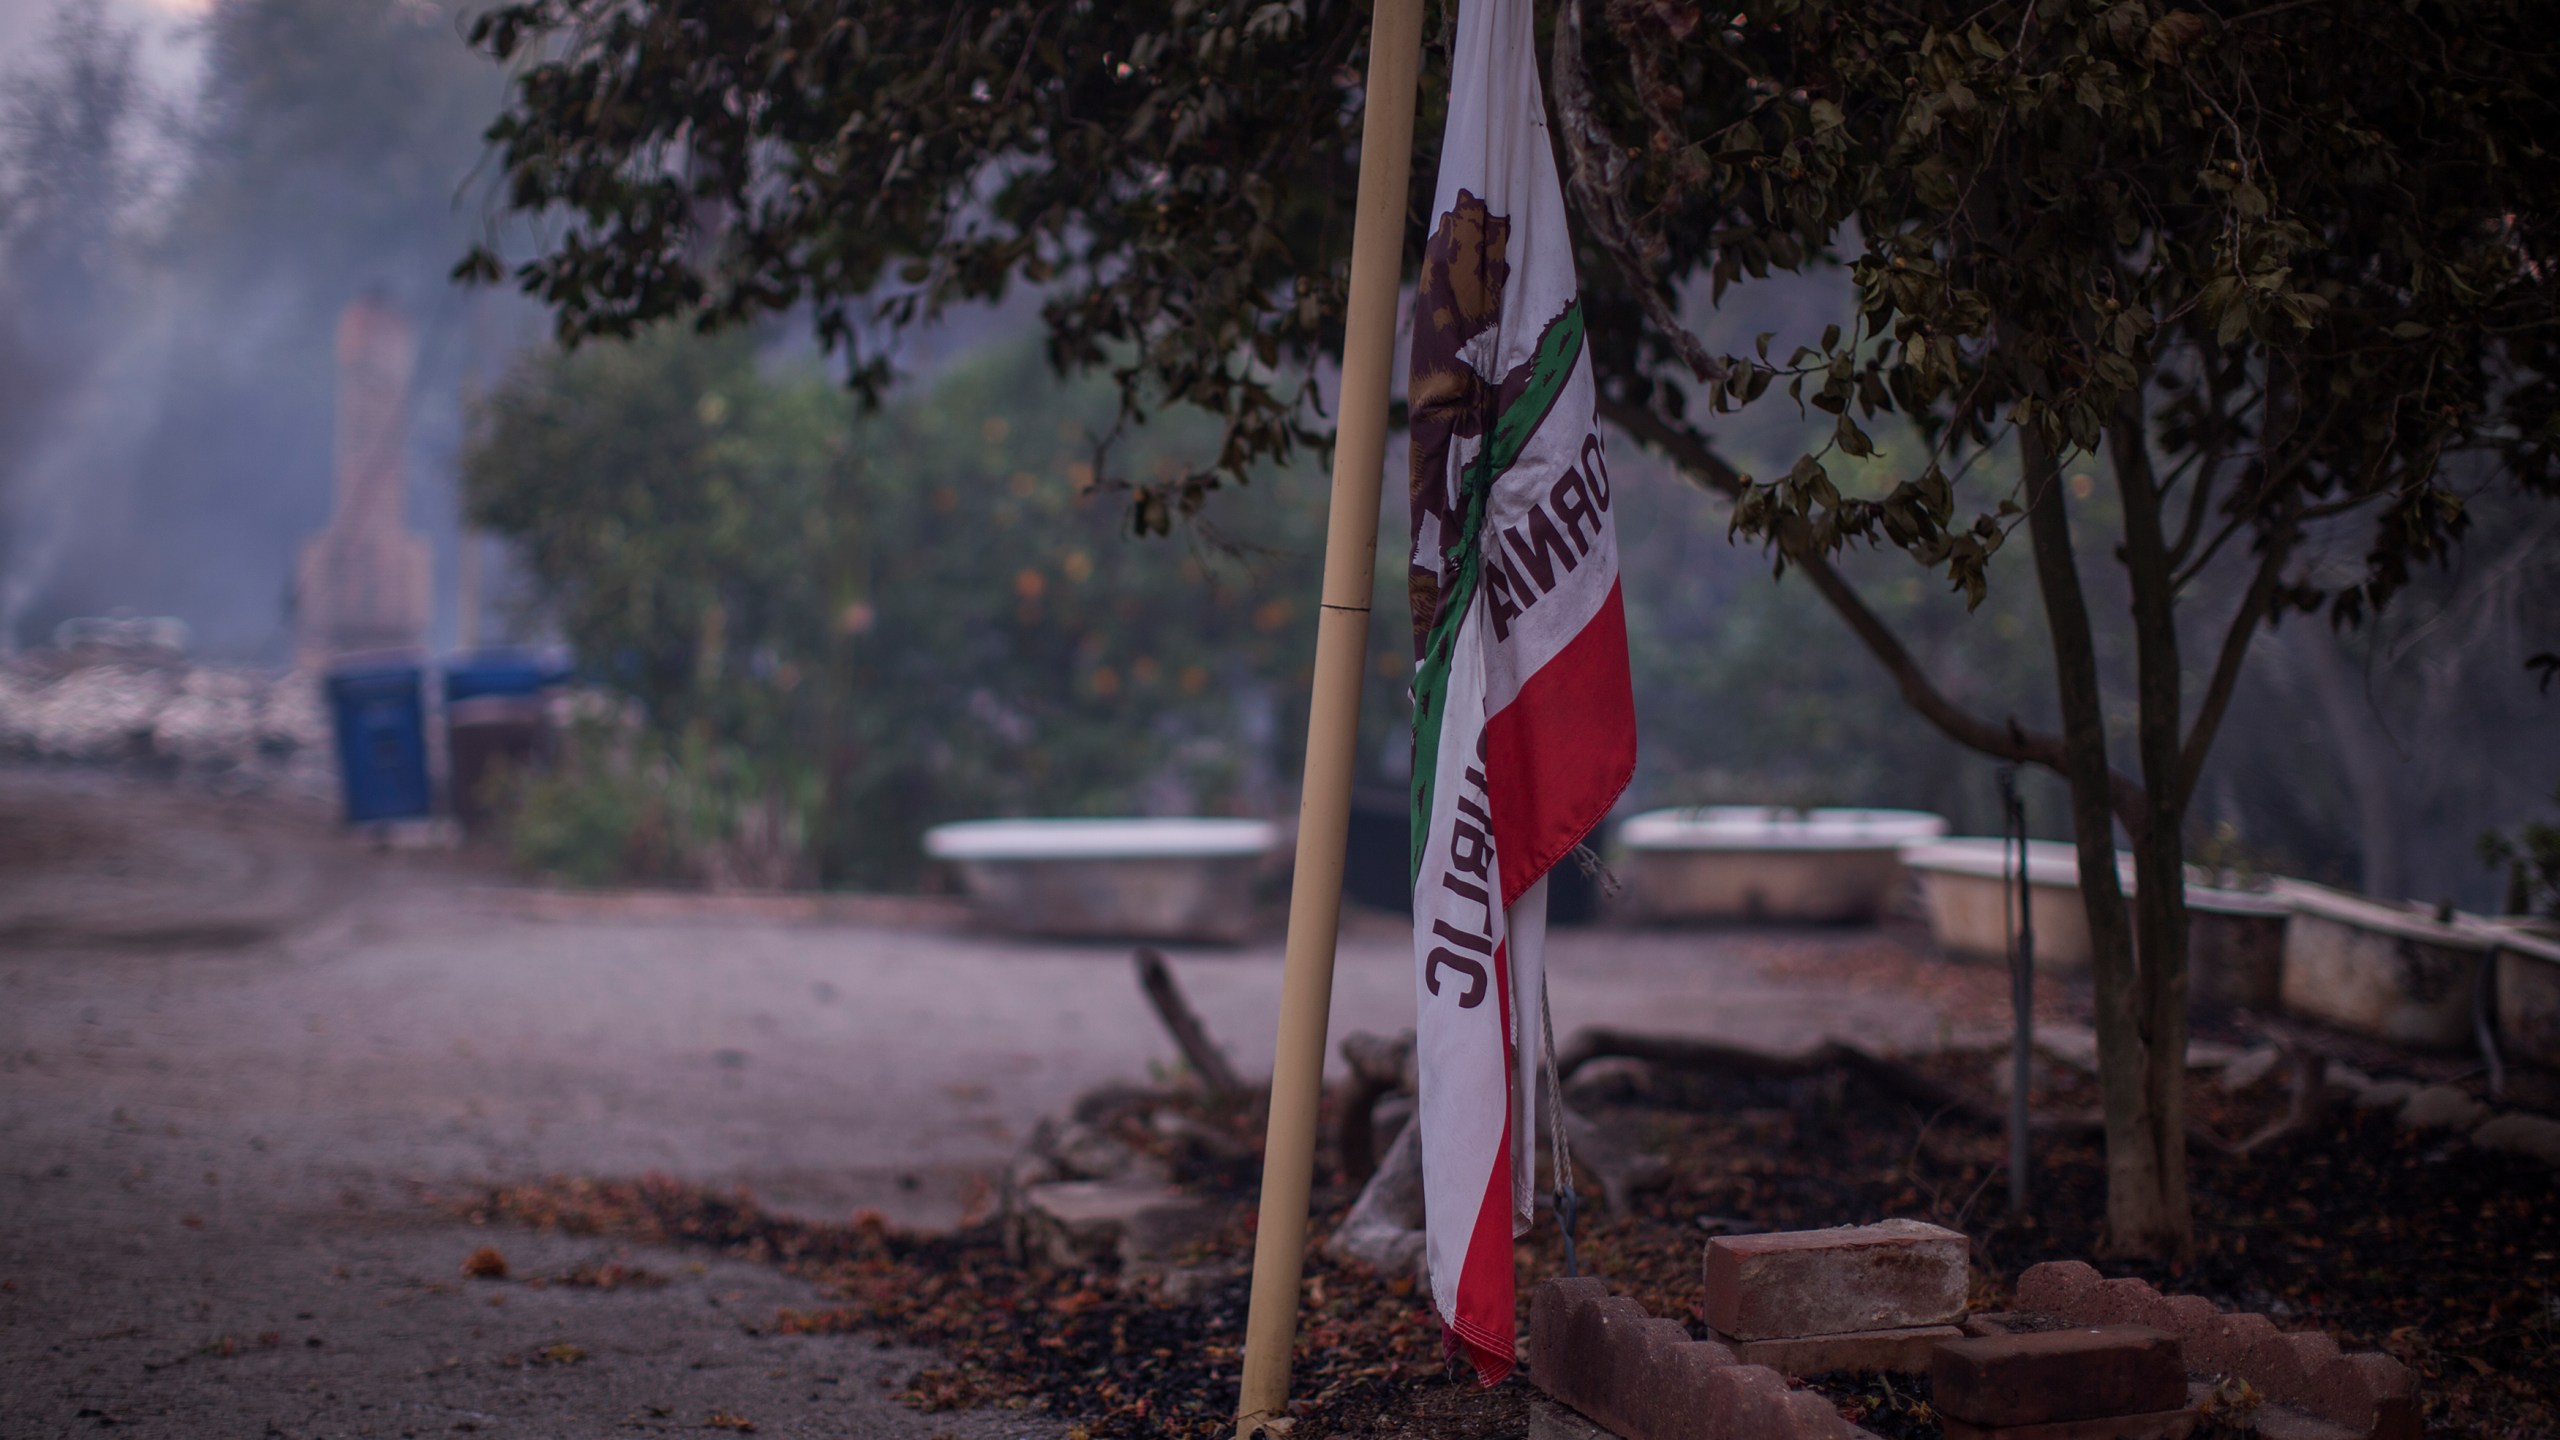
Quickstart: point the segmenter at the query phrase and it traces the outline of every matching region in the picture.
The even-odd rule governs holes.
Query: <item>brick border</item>
[[[1625,1440],[1855,1440],[1864,1435],[1817,1392],[1791,1389],[1786,1377],[1772,1367],[1746,1363],[1725,1343],[1691,1338],[1684,1322],[1651,1316],[1632,1298],[1612,1297],[1600,1279],[1547,1280],[1532,1293],[1529,1377],[1539,1390]],[[2202,1395],[2226,1376],[2246,1381],[2278,1413],[2261,1418],[2262,1429],[2304,1436],[2353,1436],[2363,1440],[2423,1440],[2414,1371],[2381,1352],[2344,1353],[2333,1338],[2317,1332],[2280,1332],[2264,1314],[2223,1312],[2200,1296],[2164,1296],[2141,1279],[2107,1279],[2083,1262],[2042,1263],[2023,1272],[2016,1291],[2021,1316],[1977,1315],[1965,1321],[1970,1334],[2003,1334],[2047,1324],[2147,1326],[2180,1338],[2193,1394]]]
[[[2264,1314],[2224,1312],[2199,1296],[2163,1296],[2149,1283],[2133,1278],[2107,1279],[2085,1262],[2060,1261],[2040,1263],[2022,1273],[2015,1293],[2020,1310],[2072,1325],[2134,1324],[2152,1327],[2182,1338],[2190,1377],[2210,1381],[2235,1375],[2271,1401],[2372,1440],[2420,1440],[2423,1430],[2414,1371],[2380,1352],[2344,1353],[2332,1337],[2315,1331],[2281,1332]],[[2007,1329],[1996,1316],[1983,1316],[1968,1325],[1987,1334]]]
[[[1633,1299],[1611,1296],[1598,1278],[1546,1280],[1532,1293],[1530,1378],[1541,1391],[1626,1440],[1851,1440],[1860,1433],[1818,1392],[1790,1389],[1785,1377],[1767,1366],[1744,1364],[1726,1344],[1692,1339],[1684,1322],[1652,1317]]]

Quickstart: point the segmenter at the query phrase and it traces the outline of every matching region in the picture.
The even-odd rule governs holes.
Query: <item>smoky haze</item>
[[[349,301],[375,295],[403,310],[418,336],[407,445],[408,525],[434,547],[437,646],[455,638],[457,472],[469,396],[544,333],[543,316],[512,293],[455,288],[446,275],[490,221],[480,134],[503,100],[503,74],[464,45],[460,10],[431,0],[235,0],[160,7],[0,1],[0,503],[0,649],[41,645],[62,619],[123,609],[184,619],[203,658],[281,666],[292,653],[291,583],[298,551],[331,512],[334,327]],[[2381,892],[2494,907],[2499,886],[2475,855],[2478,834],[2548,811],[2560,777],[2560,697],[2539,694],[2522,666],[2560,613],[2554,522],[2519,509],[2482,515],[2469,543],[2372,633],[2338,636],[2316,617],[2296,617],[2261,640],[2198,802],[2200,824],[2230,831],[2223,853]],[[1977,833],[1994,825],[1992,768],[1939,739],[1902,706],[1891,684],[1799,580],[1769,584],[1765,557],[1727,543],[1723,510],[1620,445],[1629,468],[1654,477],[1626,553],[1645,759],[1634,800],[1927,804]],[[1851,567],[1956,697],[1984,712],[2050,725],[2052,685],[2022,546],[1998,557],[1991,601],[1973,616],[1934,579],[1895,555],[1858,556]],[[1694,317],[1715,347],[1739,351],[1770,329],[1781,351],[1847,313],[1837,278],[1747,285]],[[1746,469],[1781,473],[1806,439],[1793,410],[1772,399],[1719,440]],[[2131,643],[2113,557],[2085,555],[2113,695],[2129,697]],[[1030,296],[944,327],[908,354],[929,367],[1030,325]],[[2195,693],[2222,606],[2206,595],[2184,640]],[[2033,792],[2039,832],[2063,833],[2058,789]],[[2324,564],[2354,565],[2361,550],[2342,533]],[[1399,748],[1383,731],[1363,752]]]
[[[42,644],[63,618],[126,610],[185,619],[201,658],[279,664],[292,654],[291,579],[298,549],[330,516],[334,329],[350,301],[379,298],[405,313],[418,337],[406,446],[408,525],[434,547],[437,645],[455,638],[457,471],[470,393],[500,381],[511,358],[546,334],[543,314],[509,290],[457,287],[448,273],[492,221],[481,134],[504,98],[504,73],[465,44],[466,7],[433,0],[160,0],[108,8],[92,0],[0,0],[5,103],[0,103],[0,651]],[[935,368],[985,338],[1021,332],[1034,308],[1024,296],[1010,305],[952,316],[902,347],[911,368]]]
[[[210,8],[175,31],[198,55],[198,71],[154,59],[139,30],[93,4],[68,4],[34,25],[19,6],[10,28],[35,40],[17,49],[6,102],[8,178],[0,224],[9,319],[2,345],[0,646],[39,644],[62,618],[121,609],[184,618],[205,658],[275,663],[290,654],[290,581],[298,545],[326,522],[331,500],[332,334],[341,308],[361,295],[383,298],[407,313],[420,339],[409,436],[410,523],[436,546],[440,597],[452,594],[454,474],[466,385],[493,373],[536,320],[505,296],[457,290],[444,277],[483,213],[469,189],[482,127],[502,96],[499,72],[467,51],[453,13],[428,4],[336,4],[326,0],[243,0]],[[450,636],[449,598],[437,629]]]

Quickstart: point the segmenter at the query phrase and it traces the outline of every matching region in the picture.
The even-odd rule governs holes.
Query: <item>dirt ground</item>
[[[888,1383],[931,1358],[852,1337],[753,1335],[740,1318],[811,1300],[788,1276],[693,1254],[473,1229],[438,1207],[438,1197],[542,1175],[668,1176],[751,1191],[771,1210],[833,1220],[874,1208],[903,1226],[949,1225],[986,1201],[990,1178],[1036,1122],[1091,1085],[1147,1077],[1175,1060],[1118,947],[1025,944],[950,924],[806,924],[733,912],[689,921],[646,906],[536,906],[470,857],[371,850],[311,811],[87,772],[0,769],[0,1438],[117,1432],[175,1436],[599,1435],[756,1426],[756,1433],[903,1436],[1043,1434],[1038,1417],[1006,1410],[918,1415],[887,1400]],[[1886,1047],[1930,1045],[1952,1030],[1938,1005],[1847,981],[1875,932],[1785,937],[1562,931],[1552,949],[1558,1027],[1608,1024],[1786,1046],[1846,1035]],[[1280,968],[1277,936],[1233,950],[1175,950],[1172,962],[1197,1008],[1247,1072],[1267,1071]],[[1345,928],[1333,1033],[1408,1027],[1412,986],[1400,922],[1366,916]],[[503,1249],[511,1279],[466,1279],[462,1261],[484,1242]]]

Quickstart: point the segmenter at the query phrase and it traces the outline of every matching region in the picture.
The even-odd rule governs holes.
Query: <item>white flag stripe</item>
[[[1633,726],[1609,489],[1562,197],[1546,126],[1534,48],[1532,0],[1462,0],[1432,231],[1415,297],[1409,378],[1416,632],[1415,961],[1428,1254],[1434,1298],[1450,1333],[1488,1384],[1511,1371],[1517,1313],[1511,1242],[1532,1224],[1548,870],[1601,819],[1633,770]]]

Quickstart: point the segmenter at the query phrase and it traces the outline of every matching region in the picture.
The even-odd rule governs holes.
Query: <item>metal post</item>
[[[1422,21],[1422,0],[1376,0],[1373,16],[1324,574],[1262,1185],[1236,1432],[1240,1440],[1286,1428],[1289,1373],[1301,1283],[1363,672],[1389,404],[1395,312],[1401,271]]]
[[[2009,1137],[2009,1197],[2012,1222],[2026,1218],[2028,1197],[2030,1098],[2032,1045],[2033,941],[2027,826],[2022,797],[2017,789],[2015,767],[2003,767],[1999,775],[2003,802],[2004,869],[2009,837],[2014,831],[2017,845],[2018,867],[2016,896],[2017,918],[2011,954],[2013,1021],[2013,1063]]]

